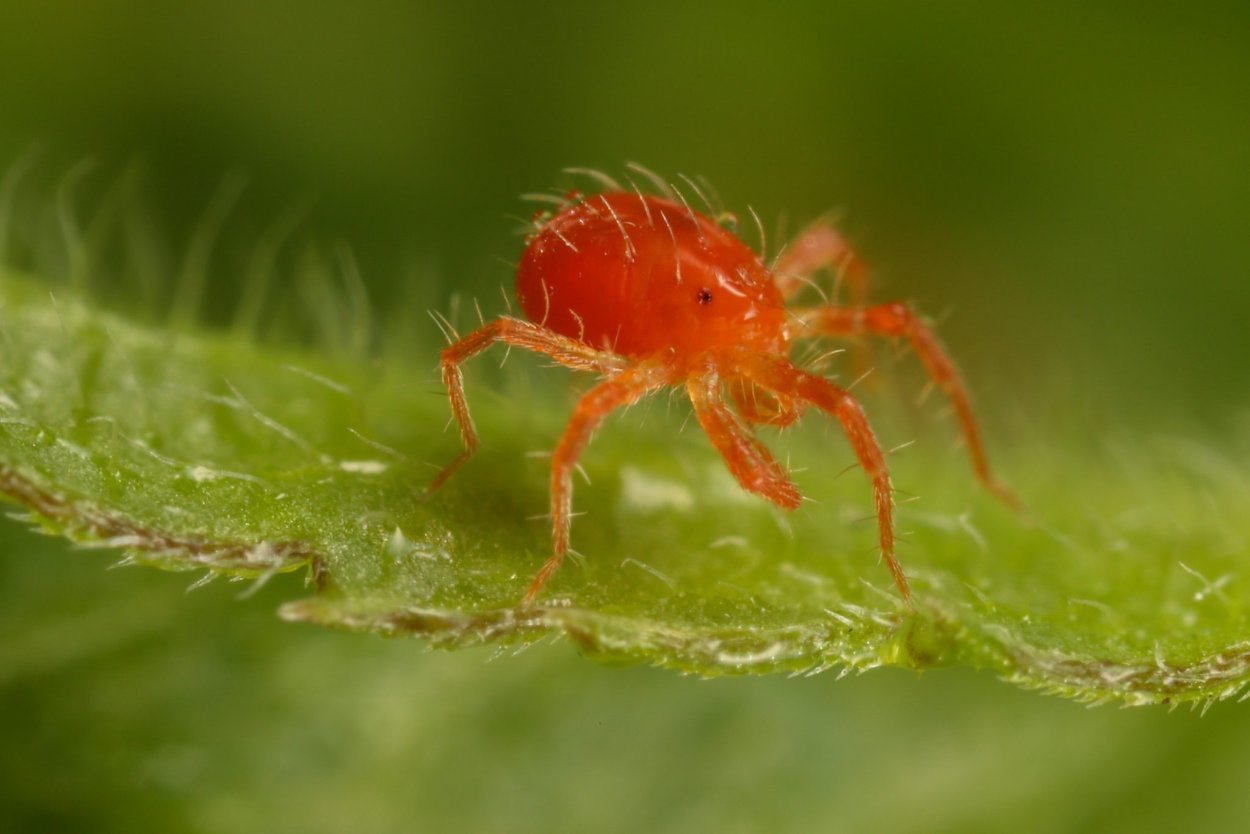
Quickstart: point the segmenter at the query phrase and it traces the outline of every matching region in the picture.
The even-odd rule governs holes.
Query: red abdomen
[[[768,269],[747,245],[707,217],[670,200],[622,192],[594,195],[561,210],[529,241],[518,268],[517,295],[528,319],[594,347],[634,358],[673,352],[679,360],[692,359],[706,352],[742,345],[770,353],[783,352],[786,340],[783,301]]]

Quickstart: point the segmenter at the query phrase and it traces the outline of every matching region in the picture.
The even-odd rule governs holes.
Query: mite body
[[[773,354],[785,353],[787,340],[785,301],[769,270],[741,240],[706,217],[685,210],[681,205],[656,197],[619,192],[598,194],[555,214],[529,242],[517,270],[517,296],[527,317],[562,335],[622,357],[641,361],[667,355],[670,364],[687,365],[730,348]]]
[[[910,587],[894,552],[892,487],[886,460],[859,403],[845,390],[790,363],[790,345],[800,339],[878,335],[908,339],[934,382],[952,402],[978,479],[1004,500],[1015,503],[1009,491],[992,477],[963,380],[931,331],[904,303],[867,304],[863,266],[835,228],[823,219],[805,229],[770,266],[737,236],[669,191],[664,196],[612,189],[589,197],[571,193],[552,214],[538,218],[517,269],[517,295],[527,319],[501,316],[443,350],[442,373],[465,450],[436,477],[430,488],[437,489],[474,453],[478,440],[463,393],[462,363],[497,341],[543,353],[564,366],[597,373],[601,380],[582,396],[553,454],[551,480],[552,554],[532,581],[524,601],[533,601],[568,553],[573,470],[593,432],[608,414],[666,386],[685,386],[700,424],[741,487],[789,510],[799,506],[801,493],[765,446],[754,435],[751,424],[789,425],[809,406],[837,419],[874,491],[880,551],[901,596],[910,605]],[[820,268],[840,271],[850,288],[851,304],[792,308],[786,305]]]

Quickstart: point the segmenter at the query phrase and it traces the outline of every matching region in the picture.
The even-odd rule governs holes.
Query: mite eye
[[[712,292],[706,288],[702,288],[697,292],[696,299],[699,305],[704,305],[710,304],[713,298]]]

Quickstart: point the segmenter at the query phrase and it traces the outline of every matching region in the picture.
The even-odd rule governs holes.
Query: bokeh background
[[[709,178],[733,209],[753,205],[774,233],[838,207],[886,296],[911,299],[939,318],[999,438],[1043,437],[1050,425],[1190,433],[1212,442],[1244,420],[1250,365],[1250,8],[1243,5],[892,3],[648,4],[69,2],[6,1],[0,9],[0,170],[30,159],[27,200],[53,196],[72,175],[72,205],[89,218],[121,182],[138,182],[156,261],[177,266],[205,209],[237,173],[247,181],[214,254],[204,320],[225,321],[242,291],[239,265],[283,212],[308,204],[301,235],[350,242],[377,308],[447,305],[452,294],[481,297],[491,313],[518,251],[519,194],[569,184],[561,169],[574,164],[619,172],[626,160]],[[1250,711],[1227,703],[1206,714],[1086,709],[961,671],[701,682],[654,670],[601,668],[559,643],[497,658],[488,651],[428,654],[420,645],[282,624],[271,615],[279,600],[302,593],[293,577],[244,600],[224,585],[183,594],[188,578],[124,570],[6,522],[0,541],[0,830],[320,831],[1202,830],[1246,819]],[[434,326],[421,324],[413,342],[436,344]]]

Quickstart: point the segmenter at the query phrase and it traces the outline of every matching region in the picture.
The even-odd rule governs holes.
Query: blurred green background
[[[240,265],[276,216],[307,199],[306,235],[351,242],[377,307],[446,306],[452,293],[480,297],[490,315],[518,252],[519,193],[568,184],[560,169],[577,164],[617,172],[632,159],[666,174],[705,174],[733,209],[754,205],[773,231],[839,206],[885,297],[905,297],[943,320],[942,333],[973,381],[996,443],[1066,431],[1183,431],[1212,441],[1245,417],[1250,299],[1250,6],[1049,3],[1043,6],[923,3],[679,4],[278,3],[6,2],[0,8],[0,169],[40,148],[24,189],[43,198],[84,158],[73,202],[87,219],[117,182],[136,171],[168,263],[176,267],[205,208],[233,170],[248,178],[214,255],[207,319],[223,322],[240,295]],[[186,577],[105,569],[108,556],[78,554],[7,523],[0,538],[0,829],[24,831],[819,830],[1199,830],[1244,820],[1250,714],[1223,704],[1203,718],[1187,712],[1088,710],[961,672],[701,682],[651,670],[601,668],[559,643],[496,659],[487,651],[430,655],[419,645],[283,625],[271,615],[279,600],[303,593],[291,577],[244,601],[223,584],[185,595]],[[433,325],[412,338],[434,346]]]

